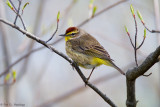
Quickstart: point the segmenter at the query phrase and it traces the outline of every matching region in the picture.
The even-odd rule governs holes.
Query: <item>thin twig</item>
[[[15,6],[11,0],[8,1],[12,4],[12,5],[15,11],[17,12],[17,10]]]
[[[160,31],[156,30],[151,30],[144,24],[146,23],[142,23],[147,30],[152,33],[160,33]]]
[[[19,2],[18,11],[17,9],[16,17],[14,23],[15,25],[19,14],[21,3],[22,0],[18,0]]]
[[[150,74],[145,75],[147,74],[143,74],[143,76],[147,77],[151,75],[153,73],[148,73]]]
[[[65,8],[63,12],[61,12],[61,17],[65,17],[64,20],[61,21],[61,25],[64,25],[67,19],[67,16],[70,11],[72,8],[72,6],[73,8],[76,3],[76,1],[75,0],[71,0],[73,1]],[[57,18],[56,21],[50,22],[52,23],[48,26],[47,27],[44,31],[41,32],[41,36],[43,34],[44,35],[48,32],[46,31],[52,30],[53,26],[57,23]],[[66,26],[61,26],[61,29],[64,27]],[[56,23],[55,24],[55,22],[56,22]]]
[[[128,31],[127,34],[129,38],[131,44],[134,49],[135,47],[130,36],[130,33]]]
[[[143,44],[145,40],[145,38],[144,36],[142,43],[138,46],[136,50],[140,49]]]
[[[22,23],[24,30],[28,31],[27,30],[25,24],[21,16],[19,14],[19,17]]]
[[[58,30],[58,28],[59,22],[57,20],[57,26],[55,31],[52,35],[46,42],[47,43],[52,39]]]
[[[135,43],[134,48],[135,58],[136,66],[138,66],[137,59],[137,34],[138,30],[137,27],[137,23],[135,15],[133,15],[134,20],[135,24]]]

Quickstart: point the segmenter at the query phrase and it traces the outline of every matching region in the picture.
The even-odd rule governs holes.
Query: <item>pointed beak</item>
[[[62,35],[58,35],[61,36],[68,36],[65,34],[60,34]]]

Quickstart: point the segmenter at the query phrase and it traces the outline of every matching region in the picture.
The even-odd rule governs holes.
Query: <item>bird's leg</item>
[[[94,67],[91,72],[88,78],[87,77],[87,82],[89,80],[95,68],[96,67]]]
[[[86,78],[87,80],[85,83],[85,88],[87,84],[89,79],[90,79],[91,76],[95,68],[96,67],[94,67],[91,72],[88,78]]]

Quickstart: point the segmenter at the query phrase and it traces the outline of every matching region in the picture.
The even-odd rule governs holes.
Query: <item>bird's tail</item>
[[[125,75],[125,73],[117,66],[111,61],[106,61],[106,64],[105,65],[113,67],[118,70],[121,74]]]

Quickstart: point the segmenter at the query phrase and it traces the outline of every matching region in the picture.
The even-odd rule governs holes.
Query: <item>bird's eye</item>
[[[76,34],[74,33],[70,34],[73,36]]]

